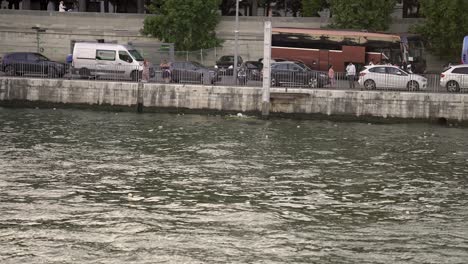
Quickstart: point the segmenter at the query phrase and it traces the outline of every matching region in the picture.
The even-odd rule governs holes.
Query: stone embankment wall
[[[136,110],[137,102],[142,102],[144,111],[193,112],[222,112],[226,113],[245,112],[260,115],[262,104],[262,89],[254,87],[238,87],[166,84],[146,83],[147,84],[78,80],[32,79],[1,77],[0,82],[0,105],[8,106],[15,105],[25,106],[46,105],[92,107],[103,107],[126,108],[130,110]],[[360,120],[377,119],[383,121],[387,119],[405,119],[409,121],[446,121],[464,124],[468,122],[468,94],[429,93],[362,91],[315,89],[294,89],[272,88],[270,115],[285,115],[307,117],[326,116]]]

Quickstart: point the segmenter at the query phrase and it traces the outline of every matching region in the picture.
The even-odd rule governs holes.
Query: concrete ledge
[[[86,105],[90,107],[126,107],[134,109],[138,102],[142,102],[145,111],[196,112],[244,112],[261,114],[262,104],[262,89],[258,87],[241,87],[168,84],[116,82],[75,80],[11,78],[7,77],[0,77],[0,105],[9,106],[14,102],[21,102],[21,105],[30,106],[37,104]],[[441,121],[468,124],[468,94],[367,91],[315,89],[297,89],[271,88],[270,92],[271,96],[270,115],[280,115],[314,118],[318,115],[322,116],[346,118],[356,120],[366,120],[370,118],[381,120],[394,119],[410,121]]]

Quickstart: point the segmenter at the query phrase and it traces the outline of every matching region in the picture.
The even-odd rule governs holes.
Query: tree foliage
[[[146,17],[144,22],[143,33],[157,38],[164,42],[174,43],[177,50],[191,50],[211,48],[220,45],[221,40],[216,37],[215,29],[220,19],[218,12],[220,4],[220,0],[154,0],[150,6],[150,12],[157,15]]]
[[[361,29],[373,31],[380,31],[388,29],[391,21],[391,14],[393,11],[397,0],[361,0],[357,1],[351,0],[331,0],[331,10],[334,22],[332,26],[336,27],[350,29]]]
[[[327,0],[301,0],[302,8],[302,16],[305,17],[316,17],[320,15],[317,13],[323,9],[328,7],[328,3]]]
[[[422,35],[427,41],[430,44],[429,47],[433,53],[443,58],[451,59],[455,59],[460,57],[462,46],[462,42],[465,35],[468,35],[468,0],[421,0],[421,8],[420,10],[425,19],[422,25],[416,27],[416,31]]]

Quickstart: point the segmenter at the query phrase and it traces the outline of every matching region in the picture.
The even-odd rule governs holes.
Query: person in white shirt
[[[355,80],[356,70],[355,65],[351,62],[350,61],[346,68],[346,73],[349,83],[349,87],[350,89],[354,89],[355,87]]]
[[[66,8],[63,2],[64,1],[60,1],[59,8],[59,12],[66,12]]]

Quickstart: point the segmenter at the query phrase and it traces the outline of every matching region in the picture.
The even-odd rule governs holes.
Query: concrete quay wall
[[[1,77],[0,82],[0,106],[10,106],[61,105],[72,107],[78,105],[91,108],[96,107],[109,107],[126,108],[132,111],[136,111],[138,102],[142,102],[144,111],[193,112],[219,112],[223,113],[242,112],[260,115],[262,104],[262,89],[257,87],[239,87],[172,84],[107,82],[101,81],[15,78]],[[295,89],[271,88],[271,116],[284,115],[314,118],[318,116],[325,116],[359,120],[376,119],[404,119],[408,121],[446,121],[465,124],[468,122],[468,94],[428,93],[373,91],[310,89]]]

